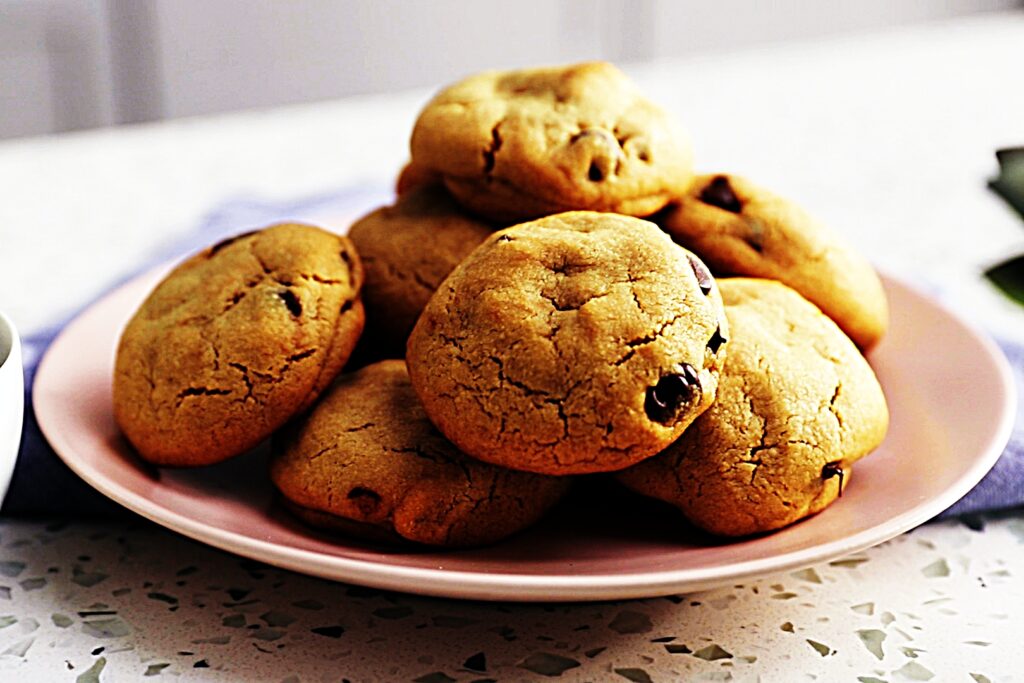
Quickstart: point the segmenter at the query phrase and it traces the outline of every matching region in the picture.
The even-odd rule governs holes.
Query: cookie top
[[[732,336],[715,403],[668,450],[616,476],[630,488],[673,504],[693,523],[716,534],[739,536],[780,528],[827,507],[849,480],[851,464],[880,445],[889,423],[886,402],[874,372],[854,345],[832,321],[792,289],[770,279],[718,279]]]
[[[612,214],[572,211],[506,229],[492,235],[452,272],[428,303],[409,339],[407,358],[412,382],[436,426],[468,455],[508,467],[547,474],[573,474],[617,470],[644,459],[670,444],[714,398],[728,332],[717,287],[702,263],[648,221]]]
[[[359,254],[367,275],[361,296],[367,311],[367,340],[382,357],[404,357],[406,339],[429,298],[452,269],[493,232],[494,226],[468,216],[458,206],[442,186],[425,186],[412,189],[398,199],[394,205],[376,210],[354,224],[348,234]]]
[[[363,277],[359,260],[348,239],[311,226],[285,224],[228,239],[200,252],[173,269],[156,287],[125,327],[117,352],[113,385],[114,414],[118,424],[143,458],[160,465],[189,466],[213,463],[242,452],[259,443],[293,415],[309,406],[343,366],[362,331],[364,316],[358,296]]]
[[[692,175],[691,149],[685,135],[662,110],[641,96],[633,84],[613,65],[597,62],[562,67],[480,73],[443,90],[425,107],[414,127],[411,143],[413,165],[439,173],[458,201],[478,214],[495,221],[509,223],[568,210],[595,210],[642,216],[657,212]]]
[[[869,349],[880,340],[888,326],[888,304],[880,280],[870,264],[837,234],[810,216],[799,206],[737,176],[718,174],[697,177],[684,196],[677,200],[659,220],[665,230],[679,243],[701,256],[715,274],[746,276],[774,279],[789,285],[831,317],[861,349]]]
[[[409,161],[401,170],[395,184],[395,192],[399,195],[403,195],[412,190],[423,186],[434,185],[442,185],[441,177],[434,171],[415,164]]]
[[[390,359],[340,377],[305,420],[286,429],[271,465],[271,479],[304,519],[315,524],[383,538],[389,536],[425,544],[449,546],[477,545],[496,541],[532,524],[564,494],[570,480],[507,470],[473,460],[462,453],[433,427],[410,385],[404,362]]]

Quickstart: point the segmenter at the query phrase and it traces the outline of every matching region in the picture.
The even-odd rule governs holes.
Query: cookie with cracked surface
[[[144,459],[159,465],[198,466],[220,461],[254,447],[295,414],[308,408],[344,365],[363,329],[364,311],[358,297],[363,277],[360,261],[348,239],[311,226],[284,224],[225,240],[196,254],[173,269],[157,286],[127,324],[118,345],[113,382],[113,413],[123,432]]]
[[[728,333],[717,286],[703,264],[648,221],[619,215],[590,212],[569,212],[508,228],[493,234],[451,273],[425,307],[408,341],[407,358],[411,380],[433,422],[468,455],[503,466],[546,474],[578,474],[618,470],[651,456],[672,442],[714,399]]]
[[[715,403],[666,451],[615,476],[634,491],[672,503],[695,525],[720,535],[738,536],[778,529],[819,511],[834,501],[850,478],[852,464],[878,446],[886,434],[888,415],[885,398],[873,371],[847,336],[826,316],[796,292],[777,281],[742,278],[718,279],[732,336]]]
[[[676,241],[701,256],[716,274],[776,279],[793,288],[833,319],[861,349],[869,349],[880,340],[888,326],[888,303],[879,278],[869,263],[837,234],[810,216],[796,204],[734,175],[717,174],[697,176],[685,195],[674,202],[658,221]]]
[[[442,186],[414,188],[400,197],[393,206],[378,209],[355,223],[348,233],[361,258],[366,275],[362,298],[367,314],[367,328],[364,341],[372,352],[382,357],[404,358],[406,339],[429,298],[454,267],[494,231],[494,226],[466,215]]]
[[[692,178],[692,156],[687,136],[664,111],[643,97],[623,73],[610,64],[597,62],[550,68],[480,73],[442,90],[421,112],[410,140],[413,165],[439,174],[458,201],[476,213],[494,221],[509,223],[571,210],[597,210],[640,216],[650,215],[662,208]]]
[[[442,546],[469,546],[496,542],[532,524],[563,496],[571,480],[508,470],[468,458],[434,428],[414,393],[403,361],[390,359],[340,377],[306,419],[284,431],[271,464],[271,479],[301,518],[312,524],[378,540],[391,538]]]

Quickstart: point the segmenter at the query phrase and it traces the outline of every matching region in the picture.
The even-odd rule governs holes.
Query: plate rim
[[[445,598],[523,602],[570,602],[651,597],[701,590],[757,576],[802,568],[864,550],[913,529],[956,503],[984,477],[1000,456],[1012,433],[1018,398],[1009,362],[994,341],[956,311],[899,277],[879,271],[883,283],[901,287],[940,312],[985,351],[1005,396],[995,429],[965,472],[943,491],[882,524],[814,546],[715,567],[665,570],[624,574],[546,574],[455,570],[436,567],[411,567],[319,553],[315,551],[287,546],[205,524],[176,510],[147,500],[143,495],[98,475],[75,461],[75,448],[52,422],[46,409],[40,410],[43,395],[34,388],[41,378],[47,378],[57,349],[85,322],[86,314],[129,288],[134,288],[166,271],[169,264],[164,262],[120,284],[82,309],[58,334],[40,360],[33,385],[33,405],[40,429],[58,456],[77,476],[108,498],[160,526],[212,547],[304,574],[383,589]]]

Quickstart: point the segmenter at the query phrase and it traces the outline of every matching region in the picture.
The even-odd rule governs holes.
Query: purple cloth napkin
[[[87,516],[124,514],[124,509],[97,493],[71,472],[55,454],[40,432],[31,405],[31,389],[39,358],[63,326],[63,324],[27,335],[24,340],[26,379],[26,412],[21,446],[10,488],[0,513],[11,515],[62,515]],[[230,202],[208,215],[199,228],[184,240],[170,244],[154,253],[153,258],[133,275],[161,262],[185,256],[229,235],[282,220],[306,220],[325,215],[355,215],[392,200],[391,192],[379,187],[362,187],[293,202],[271,203],[252,201]],[[939,516],[956,516],[1024,505],[1024,401],[1020,401],[1011,440],[995,467],[971,492]],[[1020,340],[998,340],[1013,369],[1019,396],[1024,396],[1024,332]]]

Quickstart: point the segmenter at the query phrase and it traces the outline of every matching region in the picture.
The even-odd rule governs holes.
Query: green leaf
[[[986,270],[984,274],[993,284],[1012,300],[1024,306],[1024,254],[991,267]]]
[[[1003,198],[1024,219],[1024,147],[1018,147],[999,150],[995,153],[1000,166],[1000,174],[989,181],[989,187]]]

